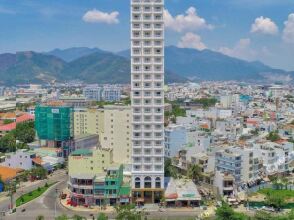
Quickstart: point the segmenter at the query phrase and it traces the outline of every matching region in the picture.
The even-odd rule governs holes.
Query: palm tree
[[[200,178],[202,171],[199,165],[198,164],[194,164],[189,168],[187,173],[189,178],[193,180],[193,182],[198,182]]]

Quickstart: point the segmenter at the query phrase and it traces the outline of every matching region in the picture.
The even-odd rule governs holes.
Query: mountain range
[[[130,82],[130,51],[127,50],[116,53],[101,50],[97,48],[77,47],[65,49],[56,49],[52,51],[41,53],[34,52],[32,51],[0,54],[0,83],[5,84],[14,85],[20,83],[37,83],[57,81],[66,81],[76,79],[82,80],[87,83],[126,83]],[[250,62],[227,56],[217,52],[205,49],[201,51],[195,49],[179,48],[173,46],[165,47],[165,66],[166,68],[165,79],[167,83],[174,82],[184,82],[190,80],[215,80],[272,81],[284,81],[288,82],[294,79],[294,72],[290,72],[272,68],[260,62]]]

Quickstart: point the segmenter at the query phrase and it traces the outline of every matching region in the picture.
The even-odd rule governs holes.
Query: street
[[[59,170],[50,176],[48,176],[48,179],[40,181],[36,183],[32,183],[32,184],[25,187],[22,187],[16,190],[18,191],[13,195],[14,205],[17,198],[24,194],[34,190],[45,185],[46,182],[51,183],[57,182],[60,181],[65,181],[67,180],[67,176],[64,170]],[[10,198],[8,197],[4,197],[6,198],[1,198],[0,205],[0,210],[1,212],[6,211],[4,212],[8,211],[10,203]]]
[[[59,192],[66,187],[67,177],[64,173],[59,175],[55,175],[51,178],[50,178],[49,182],[59,181],[56,185],[52,186],[48,191],[38,198],[16,209],[16,213],[10,215],[6,215],[3,219],[12,220],[20,220],[18,219],[27,220],[31,220],[36,219],[37,216],[41,215],[45,217],[45,219],[53,220],[57,216],[64,214],[68,216],[79,215],[87,218],[88,219],[93,219],[93,215],[96,218],[99,213],[97,211],[93,212],[74,211],[63,207],[57,199],[56,194],[56,188]],[[173,211],[171,212],[167,210],[164,212],[154,212],[150,211],[148,216],[150,218],[173,219],[177,219],[185,217],[194,217],[199,215],[203,211],[199,209],[194,209],[189,211]],[[9,204],[9,199],[3,204],[1,203],[1,209],[6,211]],[[32,187],[29,187],[23,190],[25,192],[35,189],[40,185],[44,184],[45,182]],[[108,215],[110,219],[115,219],[115,213]],[[19,191],[17,194],[19,195]]]

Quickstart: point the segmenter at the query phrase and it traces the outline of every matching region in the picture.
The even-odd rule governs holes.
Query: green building
[[[73,111],[72,107],[62,106],[55,107],[49,106],[37,106],[35,110],[35,126],[39,139],[47,140],[62,141],[70,140],[73,136]]]
[[[106,173],[93,175],[88,173],[81,174],[69,175],[68,189],[70,190],[71,194],[71,200],[72,204],[76,205],[85,206],[97,206],[110,205],[125,204],[130,202],[130,195],[131,189],[130,185],[123,185],[123,167],[121,164],[120,166],[116,166],[107,169]]]
[[[51,147],[62,148],[64,152],[64,156],[66,156],[70,153],[72,144],[73,134],[73,108],[66,106],[51,106],[43,105],[41,106],[37,106],[35,110],[35,126],[38,138],[41,140],[45,140],[47,147]]]

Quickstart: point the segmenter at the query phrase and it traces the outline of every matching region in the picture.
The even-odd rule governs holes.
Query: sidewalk
[[[101,209],[101,207],[96,206],[89,208],[87,208],[82,206],[78,206],[74,207],[70,205],[67,205],[67,199],[69,198],[62,200],[60,200],[60,204],[67,209],[68,209],[72,211],[76,211],[80,212],[78,211],[85,212],[97,212],[109,214],[114,212],[115,211],[113,207],[109,206],[106,207],[106,209]]]

